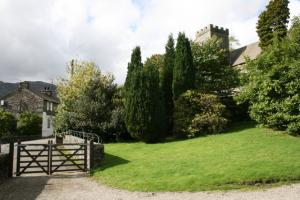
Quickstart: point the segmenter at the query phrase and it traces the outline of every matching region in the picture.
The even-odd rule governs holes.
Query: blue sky
[[[258,16],[267,4],[268,0],[226,0],[222,1],[218,0],[42,0],[0,0],[0,23],[1,27],[0,44],[0,71],[0,81],[41,80],[46,81],[55,80],[59,77],[65,75],[66,64],[73,58],[95,62],[103,72],[109,72],[114,74],[118,83],[122,83],[126,76],[127,66],[132,48],[137,45],[141,46],[143,59],[155,54],[164,52],[164,46],[168,36],[171,32],[175,37],[179,31],[184,31],[190,39],[194,39],[197,31],[209,24],[213,24],[230,29],[230,34],[234,36],[239,40],[242,46],[258,40],[255,29]],[[291,16],[300,15],[300,0],[290,0]]]

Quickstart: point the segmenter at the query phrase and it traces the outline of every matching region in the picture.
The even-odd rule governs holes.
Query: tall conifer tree
[[[128,62],[127,72],[127,76],[125,82],[125,90],[129,89],[130,85],[130,82],[133,75],[136,70],[142,69],[143,63],[142,65],[141,57],[141,53],[140,46],[139,48],[138,46],[134,48],[131,55],[131,60],[129,64]]]
[[[260,16],[259,15],[259,20],[257,24],[257,32],[260,39],[260,47],[264,49],[268,46],[273,43],[273,41],[275,38],[279,40],[283,39],[287,34],[287,28],[289,20],[290,15],[289,8],[288,9],[289,0],[271,0],[268,5],[266,10],[262,12]]]
[[[151,62],[146,61],[145,65],[140,77],[140,100],[141,98],[140,105],[141,119],[138,121],[140,124],[138,132],[135,133],[139,134],[134,136],[140,139],[145,142],[150,143],[156,142],[163,138],[164,120],[165,116],[164,115],[164,111],[163,102],[161,96],[161,92],[159,86],[159,72],[157,67]]]
[[[193,58],[190,43],[188,39],[186,38],[184,33],[179,33],[177,40],[175,56],[175,61],[173,73],[173,81],[172,85],[173,93],[173,100],[175,101],[181,94],[190,89],[194,89],[195,73],[195,68],[193,64]]]
[[[125,121],[127,129],[131,135],[133,137],[146,142],[151,143],[156,142],[162,137],[161,133],[163,128],[163,119],[164,115],[161,99],[161,95],[159,85],[159,75],[158,68],[151,62],[146,63],[144,67],[141,61],[141,55],[140,48],[138,47],[134,49],[131,57],[131,61],[128,66],[128,71],[125,86],[126,91],[125,98]]]
[[[128,64],[128,68],[127,75],[124,87],[125,91],[125,123],[127,128],[130,133],[135,132],[136,128],[135,124],[140,114],[139,112],[138,114],[139,108],[138,109],[139,104],[138,93],[137,89],[139,86],[139,80],[140,72],[143,68],[142,62],[141,59],[141,54],[140,47],[136,47],[132,52],[131,56],[131,60]]]
[[[172,129],[172,124],[173,106],[174,108],[173,101],[172,83],[173,81],[173,73],[175,58],[174,40],[172,35],[169,35],[168,41],[167,44],[165,48],[164,65],[162,71],[161,84],[161,88],[163,96],[164,106],[165,110],[167,127],[167,131],[170,132]]]

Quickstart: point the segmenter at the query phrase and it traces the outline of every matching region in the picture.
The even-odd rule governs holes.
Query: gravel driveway
[[[11,179],[4,184],[0,185],[0,200],[31,200],[35,199],[44,200],[91,200],[140,200],[144,199],[149,200],[300,200],[300,184],[297,184],[264,190],[256,191],[249,191],[209,192],[204,192],[190,193],[186,192],[180,193],[173,193],[169,192],[165,193],[153,193],[131,192],[109,188],[94,181],[82,173],[66,173],[62,174],[49,176],[24,176]]]

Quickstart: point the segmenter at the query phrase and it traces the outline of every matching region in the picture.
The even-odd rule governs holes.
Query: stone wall
[[[94,160],[92,160],[93,165],[93,169],[94,168],[100,167],[104,159],[104,145],[102,144],[94,144],[92,155],[93,158],[89,158]]]
[[[13,113],[17,113],[27,111],[29,111],[42,114],[43,112],[44,102],[42,98],[28,90],[29,89],[19,88],[18,91],[15,92],[11,95],[4,99],[5,101],[5,107],[4,105],[5,110],[6,110]]]
[[[210,25],[202,29],[196,33],[196,37],[195,42],[202,43],[207,41],[207,40],[212,38],[215,37],[219,39],[221,39],[221,44],[222,48],[227,49],[229,49],[229,29],[226,29],[222,27],[215,26],[211,24]]]
[[[6,179],[8,178],[9,164],[9,154],[1,154],[0,152],[0,184]]]

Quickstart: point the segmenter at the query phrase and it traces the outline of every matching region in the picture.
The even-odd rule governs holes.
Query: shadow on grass
[[[212,134],[208,134],[204,133],[198,136],[190,138],[185,138],[173,136],[175,137],[168,138],[161,142],[159,143],[166,143],[177,142],[186,140],[191,139],[205,137],[212,135],[217,135],[228,134],[241,131],[252,128],[255,128],[256,126],[256,122],[252,121],[243,121],[239,122],[236,122],[229,125],[226,129],[226,130],[220,133]]]
[[[229,133],[242,131],[246,129],[255,128],[257,124],[255,121],[240,121],[242,122],[237,122],[230,124],[228,128],[222,133],[219,134],[224,134]]]
[[[109,154],[110,153],[105,153],[104,161],[101,167],[98,168],[93,171],[95,172],[100,171],[104,171],[106,169],[114,167],[120,165],[129,163],[130,161],[127,160],[117,156]]]

